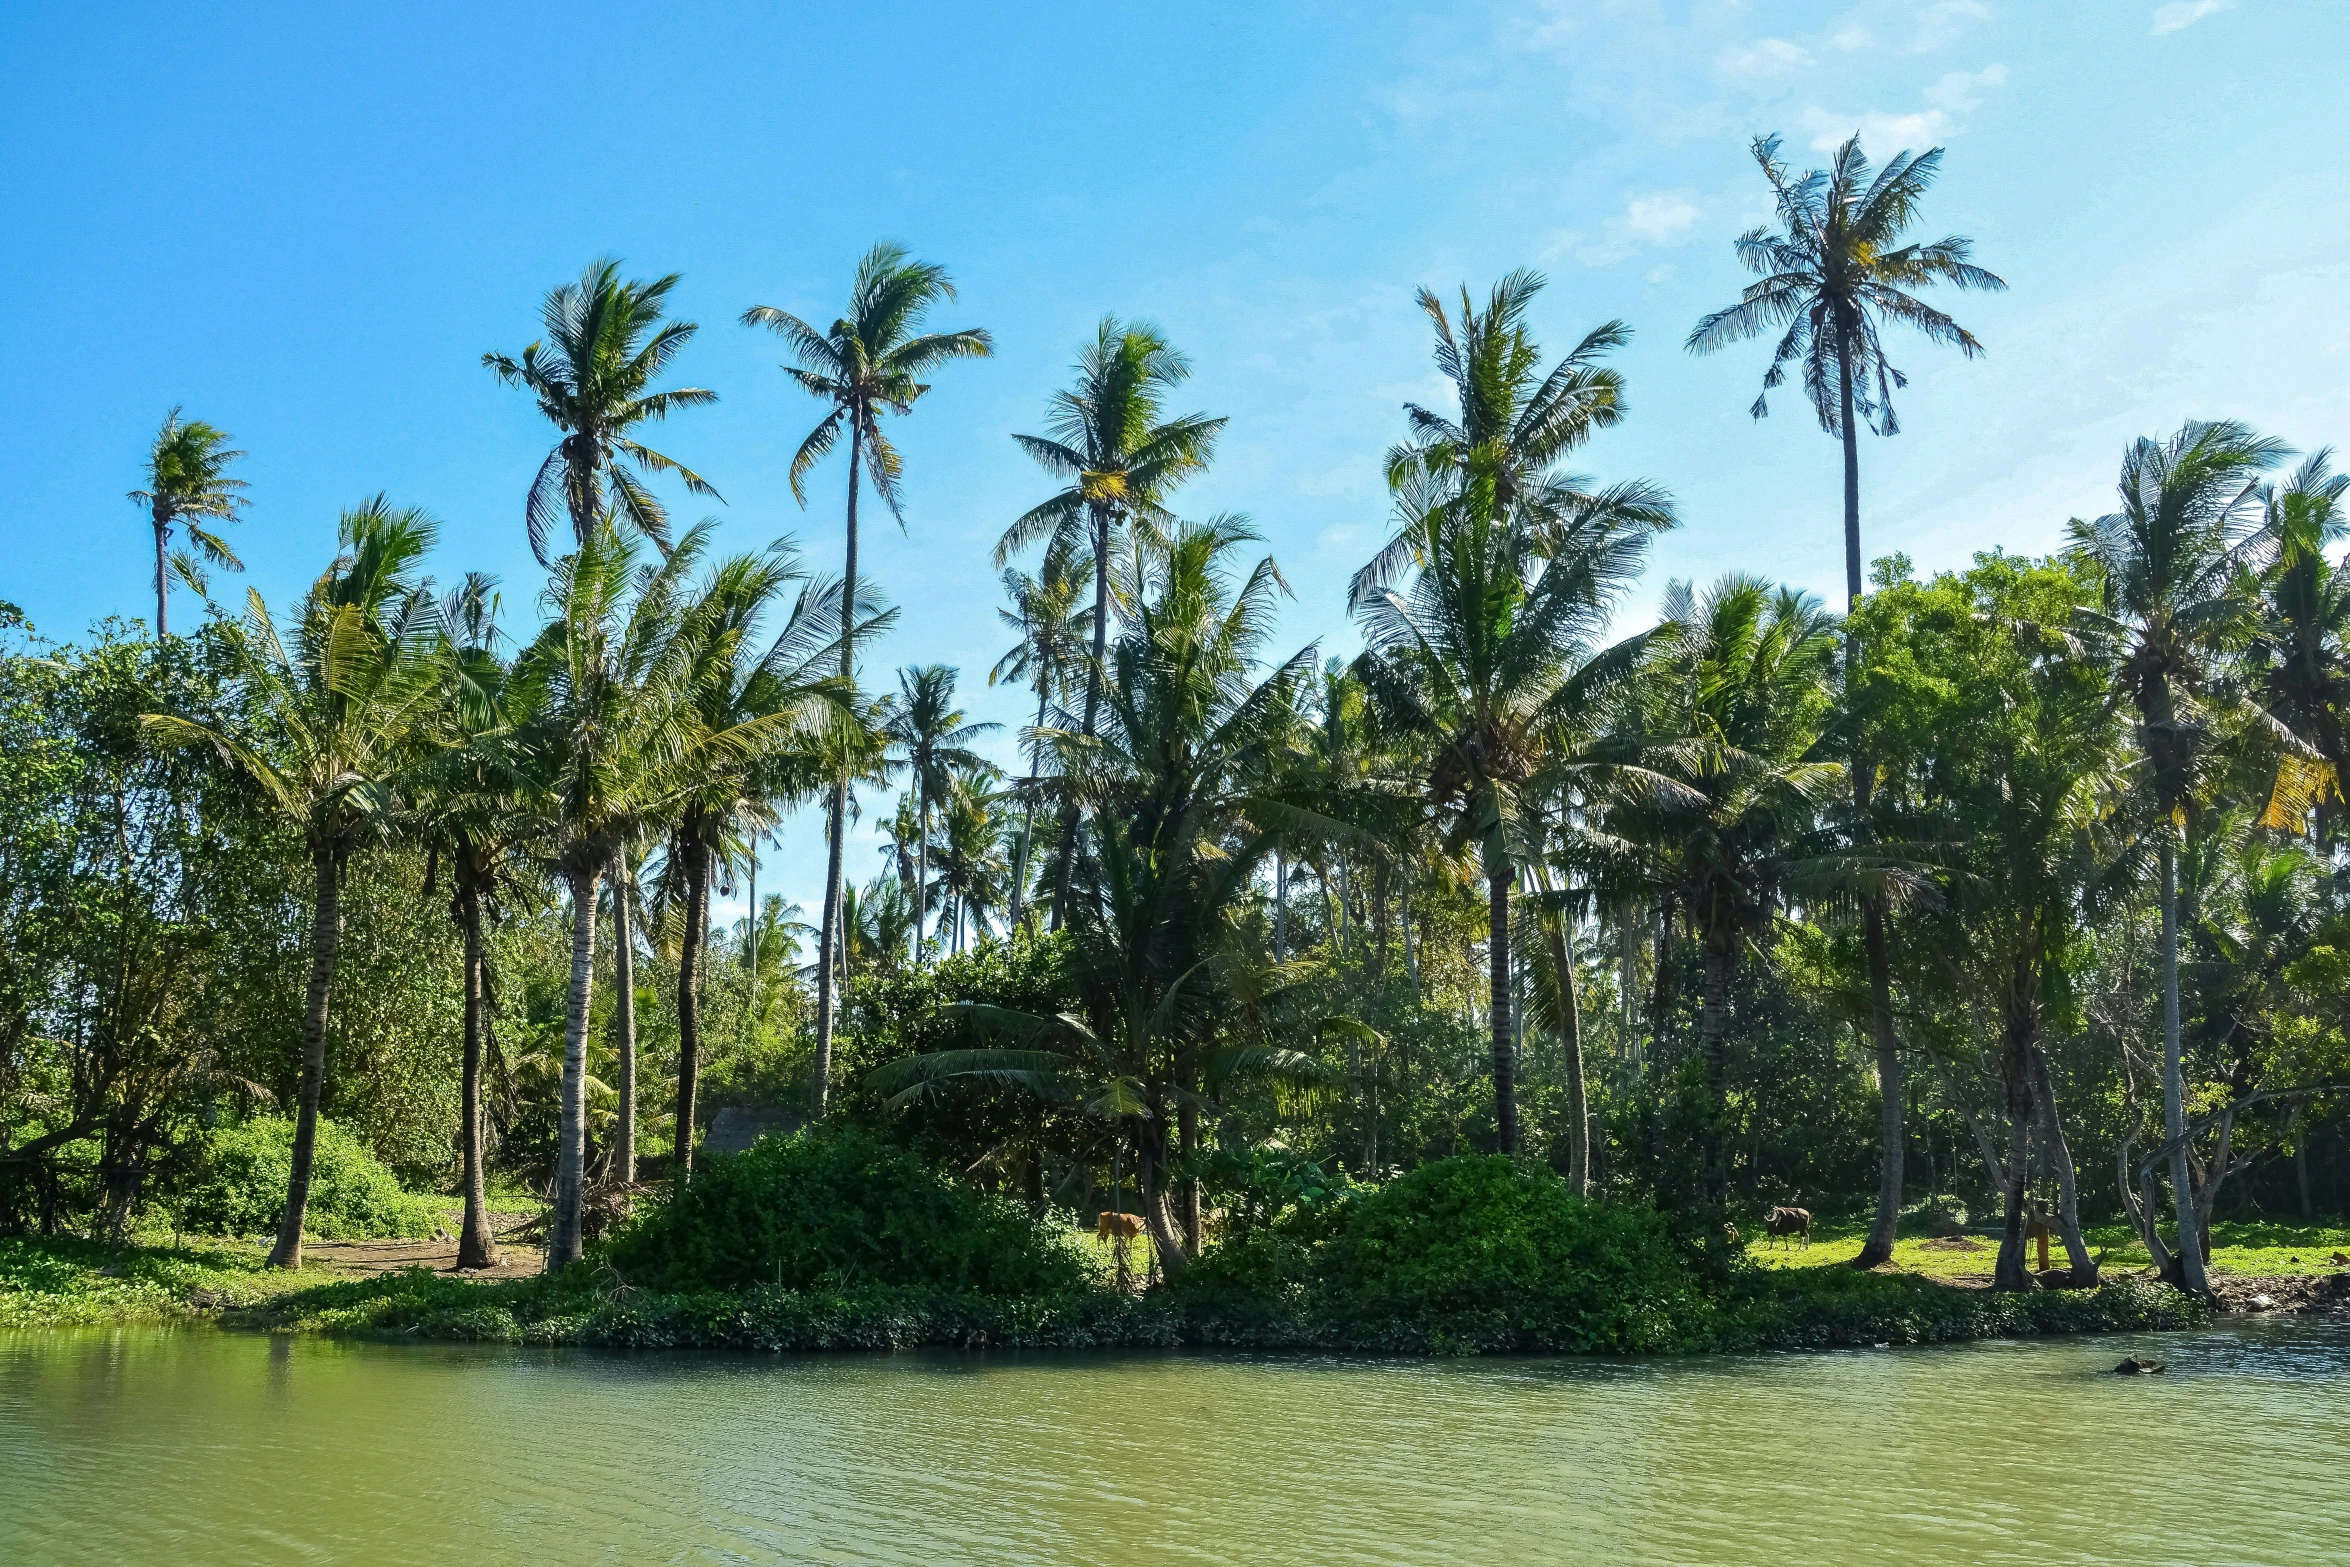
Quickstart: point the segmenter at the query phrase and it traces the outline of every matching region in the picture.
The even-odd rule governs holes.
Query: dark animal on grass
[[[1804,1246],[1808,1248],[1812,1216],[1807,1209],[1789,1206],[1774,1206],[1765,1211],[1764,1225],[1767,1236],[1792,1243],[1790,1238],[1800,1236]]]
[[[1139,1239],[1144,1232],[1143,1219],[1138,1215],[1114,1211],[1100,1211],[1097,1220],[1097,1239]]]

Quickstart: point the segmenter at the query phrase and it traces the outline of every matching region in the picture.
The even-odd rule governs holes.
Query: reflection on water
[[[17,1564],[354,1562],[1361,1563],[2312,1563],[2350,1557],[2350,1326],[2275,1323],[2180,1336],[1673,1362],[1402,1362],[1189,1356],[601,1357],[590,1353],[359,1345],[153,1329],[0,1336],[0,1563]],[[2170,1363],[2162,1377],[2116,1378],[2109,1368],[2132,1349]]]

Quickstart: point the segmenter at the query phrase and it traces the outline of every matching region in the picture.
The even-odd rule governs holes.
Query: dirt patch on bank
[[[322,1264],[349,1277],[373,1277],[418,1266],[441,1272],[456,1272],[457,1246],[456,1233],[462,1214],[446,1214],[443,1233],[431,1239],[398,1240],[305,1241],[304,1262]],[[544,1271],[545,1260],[537,1213],[492,1213],[488,1215],[501,1255],[497,1267],[463,1273],[468,1278],[513,1278],[534,1276]]]
[[[2223,1311],[2233,1314],[2266,1313],[2327,1314],[2350,1312],[2350,1271],[2325,1275],[2295,1275],[2260,1277],[2220,1276],[2211,1279],[2212,1293]]]

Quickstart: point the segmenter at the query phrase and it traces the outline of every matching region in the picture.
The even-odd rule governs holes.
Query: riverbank
[[[182,1320],[260,1331],[372,1339],[751,1350],[879,1350],[921,1347],[1000,1348],[1218,1347],[1420,1355],[1555,1350],[1560,1344],[1529,1338],[1525,1323],[1449,1318],[1434,1332],[1426,1322],[1368,1316],[1306,1292],[1204,1298],[1163,1290],[1136,1295],[1100,1287],[1046,1299],[1003,1298],[922,1288],[812,1290],[766,1287],[670,1294],[640,1290],[589,1264],[555,1276],[479,1279],[421,1268],[357,1276],[320,1261],[293,1275],[261,1267],[258,1249],[243,1246],[113,1247],[66,1239],[0,1242],[0,1329]],[[1918,1275],[1821,1268],[1741,1268],[1719,1292],[1682,1304],[1673,1320],[1656,1322],[1649,1347],[1661,1350],[1740,1352],[2177,1329],[2210,1322],[2212,1309],[2151,1281],[2119,1276],[2097,1290],[2004,1293]],[[2239,1306],[2266,1295],[2274,1309],[2340,1309],[2350,1295],[2327,1281],[2228,1279],[2222,1298]]]

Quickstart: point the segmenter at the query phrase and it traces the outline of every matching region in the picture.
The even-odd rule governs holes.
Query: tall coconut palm
[[[948,774],[941,794],[935,851],[941,907],[952,912],[946,940],[955,953],[965,950],[966,935],[974,939],[992,929],[989,914],[1006,900],[1010,866],[1003,850],[1005,833],[1001,810],[1007,796],[995,788],[996,769],[985,765],[975,768],[960,768]]]
[[[693,493],[717,498],[717,492],[694,470],[645,445],[632,432],[679,409],[715,403],[716,393],[696,386],[653,391],[652,384],[699,328],[692,322],[663,320],[668,296],[681,278],[675,273],[647,282],[622,280],[619,261],[605,257],[590,264],[579,280],[552,289],[542,303],[543,338],[528,345],[518,359],[490,351],[481,360],[502,382],[528,390],[562,436],[539,470],[526,497],[525,522],[535,558],[548,565],[549,538],[559,519],[568,519],[575,547],[584,547],[601,519],[609,515],[668,550],[667,512],[645,483],[644,473],[673,473]]]
[[[1907,380],[1887,359],[1879,333],[1887,320],[1905,322],[1934,343],[1957,347],[1969,359],[1983,351],[1979,341],[1949,316],[1918,298],[1914,290],[1942,282],[1961,289],[2004,290],[2004,280],[1971,262],[1971,241],[1955,234],[1930,243],[1901,244],[1940,168],[1942,149],[1899,154],[1880,171],[1873,171],[1856,134],[1837,149],[1830,168],[1793,176],[1780,158],[1777,136],[1757,138],[1751,149],[1773,191],[1779,227],[1756,226],[1735,242],[1739,262],[1761,279],[1744,290],[1738,303],[1700,319],[1685,346],[1703,354],[1784,327],[1751,414],[1766,417],[1769,391],[1783,384],[1788,364],[1800,360],[1802,385],[1822,428],[1842,441],[1845,556],[1849,610],[1863,591],[1857,433],[1861,423],[1888,437],[1899,429],[1892,393]],[[1863,917],[1883,1111],[1882,1187],[1876,1221],[1856,1265],[1873,1266],[1890,1257],[1900,1198],[1902,1063],[1893,1029],[1883,910],[1870,906]],[[1853,768],[1857,825],[1866,824],[1871,768]]]
[[[1600,360],[1630,341],[1630,329],[1617,320],[1591,331],[1547,372],[1525,317],[1547,280],[1523,268],[1495,284],[1481,312],[1464,286],[1456,325],[1439,295],[1423,287],[1416,300],[1435,328],[1437,369],[1452,386],[1458,411],[1444,415],[1410,402],[1404,406],[1412,437],[1390,450],[1385,463],[1391,488],[1402,499],[1397,535],[1352,579],[1356,598],[1386,585],[1425,554],[1424,523],[1436,510],[1431,501],[1457,494],[1475,471],[1490,475],[1496,507],[1512,524],[1564,548],[1572,535],[1625,526],[1669,527],[1674,520],[1670,496],[1650,482],[1634,480],[1600,488],[1585,476],[1562,472],[1556,465],[1600,430],[1619,424],[1627,412],[1622,375]]]
[[[2177,823],[2188,822],[2212,721],[2229,698],[2211,685],[2213,655],[2243,627],[2250,607],[2239,587],[2263,516],[2261,474],[2286,456],[2285,446],[2233,421],[2190,422],[2166,442],[2141,437],[2126,454],[2120,475],[2120,510],[2072,527],[2073,549],[2102,574],[2101,610],[2082,613],[2083,631],[2114,657],[2116,694],[2136,711],[2155,813],[2160,902],[2165,1133],[2179,1232],[2181,1283],[2193,1293],[2209,1292],[2189,1172],[2178,988]]]
[[[681,636],[680,652],[697,725],[704,733],[723,734],[757,723],[773,731],[754,755],[710,752],[700,773],[683,778],[687,793],[670,822],[665,876],[680,919],[676,1001],[679,1030],[675,1168],[682,1179],[691,1175],[701,1037],[700,976],[707,940],[713,871],[748,859],[757,835],[774,829],[781,805],[810,797],[828,782],[827,745],[841,726],[857,722],[853,692],[834,671],[841,639],[837,588],[827,579],[808,577],[790,546],[778,544],[759,556],[736,557],[717,566],[701,591],[697,609]],[[795,582],[799,587],[771,640],[765,630]],[[869,635],[890,623],[866,601],[864,631]]]
[[[992,722],[967,722],[962,710],[954,706],[957,671],[949,665],[909,666],[900,672],[900,697],[886,728],[898,760],[908,768],[916,803],[916,925],[912,935],[914,961],[920,961],[923,940],[922,917],[929,907],[929,855],[933,804],[948,793],[953,778],[962,773],[993,774],[993,766],[968,747],[968,742],[1002,727]]]
[[[2284,827],[2312,804],[2318,809],[2321,841],[2330,843],[2346,778],[2350,778],[2350,747],[2345,746],[2345,721],[2350,718],[2350,573],[2328,558],[2327,550],[2339,541],[2350,521],[2344,517],[2344,497],[2350,494],[2350,475],[2331,472],[2329,451],[2323,449],[2306,460],[2286,484],[2267,492],[2263,543],[2276,554],[2262,581],[2249,658],[2258,675],[2264,705],[2323,760],[2322,772],[2289,757],[2280,774],[2267,825]]]
[[[1812,598],[1732,573],[1699,597],[1683,582],[1670,586],[1662,606],[1669,631],[1658,643],[1633,728],[1648,767],[1680,787],[1625,790],[1603,810],[1607,836],[1643,852],[1651,888],[1682,913],[1703,954],[1704,986],[1700,1034],[1710,1104],[1703,1142],[1706,1197],[1717,1204],[1726,1200],[1727,1049],[1730,989],[1742,951],[1771,927],[1785,894],[1849,890],[1854,864],[1835,850],[1822,806],[1846,779],[1842,765],[1819,758],[1829,714],[1838,627]]]
[[[1367,649],[1357,665],[1388,733],[1431,759],[1418,785],[1454,851],[1476,846],[1487,886],[1490,1019],[1497,1140],[1503,1152],[1518,1148],[1510,897],[1519,872],[1514,846],[1543,766],[1596,702],[1637,668],[1646,637],[1600,645],[1615,600],[1637,573],[1651,530],[1627,523],[1561,554],[1500,514],[1496,484],[1479,458],[1462,493],[1419,526],[1421,563],[1408,588],[1371,586],[1355,602]]]
[[[1289,721],[1287,709],[1314,669],[1314,648],[1301,649],[1259,681],[1250,680],[1282,584],[1269,557],[1234,583],[1225,559],[1253,535],[1228,522],[1176,526],[1168,537],[1132,541],[1131,618],[1113,650],[1097,735],[1055,728],[1046,737],[1057,753],[1054,787],[1079,799],[1095,843],[1069,907],[1069,960],[1082,1000],[1075,1011],[1048,1018],[978,1003],[952,1009],[987,1033],[1020,1041],[1019,1046],[952,1050],[893,1063],[876,1073],[876,1085],[909,1099],[953,1078],[973,1076],[1018,1084],[1109,1121],[1133,1154],[1146,1222],[1165,1271],[1179,1273],[1186,1254],[1168,1205],[1168,1121],[1196,1129],[1196,1110],[1210,1085],[1240,1076],[1311,1075],[1313,1062],[1256,1036],[1232,1039],[1239,996],[1256,988],[1230,938],[1228,919],[1244,904],[1276,823],[1295,829],[1308,814],[1257,789],[1252,759]]]
[[[274,1267],[299,1268],[324,1074],[330,999],[339,942],[341,881],[351,852],[383,833],[403,779],[419,765],[423,737],[445,684],[439,609],[419,569],[438,532],[428,515],[378,497],[342,515],[339,558],[309,589],[289,647],[257,593],[249,595],[249,617],[234,641],[237,661],[265,716],[257,731],[247,735],[178,715],[146,715],[145,722],[161,739],[209,745],[257,785],[267,803],[301,835],[313,872],[311,964],[303,1018],[301,1079],[287,1200],[269,1262]]]
[[[1075,385],[1049,399],[1045,436],[1015,435],[1014,439],[1033,460],[1069,486],[1013,521],[995,547],[997,566],[1040,539],[1054,539],[1089,552],[1094,568],[1093,634],[1082,733],[1094,733],[1109,629],[1110,573],[1121,530],[1138,520],[1158,527],[1172,521],[1163,504],[1173,489],[1205,468],[1227,419],[1198,414],[1164,418],[1164,399],[1191,374],[1190,362],[1149,323],[1124,324],[1105,315],[1094,340],[1081,351]]]
[[[1822,428],[1843,441],[1847,599],[1856,602],[1862,593],[1857,430],[1863,422],[1882,436],[1898,432],[1892,393],[1907,380],[1887,359],[1879,334],[1885,321],[1905,322],[1934,343],[1957,347],[1969,359],[1984,351],[1975,336],[1912,291],[1940,282],[1963,289],[2003,290],[2004,280],[1970,262],[1971,240],[1955,234],[1930,243],[1901,243],[1939,171],[1943,149],[1898,154],[1880,171],[1873,171],[1856,135],[1836,149],[1830,168],[1794,176],[1780,158],[1777,136],[1756,138],[1751,150],[1773,191],[1778,227],[1756,226],[1735,241],[1738,260],[1761,280],[1746,287],[1738,303],[1701,318],[1685,344],[1691,352],[1707,353],[1784,327],[1751,414],[1766,417],[1768,392],[1783,384],[1788,364],[1800,361],[1802,385]]]
[[[981,329],[926,334],[921,329],[935,305],[957,296],[944,267],[913,261],[902,247],[885,243],[875,245],[857,265],[847,313],[822,332],[789,312],[761,305],[744,312],[743,324],[768,327],[786,340],[797,363],[783,367],[801,387],[830,407],[795,452],[789,472],[794,495],[805,506],[805,474],[848,433],[850,443],[841,603],[841,677],[854,684],[858,538],[857,505],[861,472],[903,526],[900,457],[880,421],[884,411],[905,415],[930,388],[921,378],[950,360],[991,356],[993,340]],[[833,784],[828,816],[829,851],[819,939],[815,1107],[820,1117],[828,1107],[835,1006],[835,968],[848,782],[846,771]]]
[[[451,915],[461,935],[463,1020],[460,1108],[460,1183],[463,1211],[456,1264],[461,1270],[495,1267],[500,1257],[486,1211],[483,1083],[488,995],[485,937],[489,913],[516,873],[518,853],[536,827],[523,807],[506,741],[518,718],[507,690],[508,669],[495,648],[497,600],[492,580],[476,573],[443,601],[442,614],[449,638],[449,686],[437,719],[437,748],[419,776],[411,799],[435,865],[447,865],[451,882]]]
[[[204,524],[234,522],[245,505],[246,482],[227,476],[228,465],[246,453],[228,448],[229,435],[204,421],[182,421],[180,406],[173,406],[151,444],[146,466],[147,488],[130,492],[128,499],[147,509],[154,534],[156,614],[155,626],[158,639],[167,635],[168,576],[175,574],[198,593],[205,591],[204,565],[242,571],[242,563],[220,534]],[[186,535],[190,547],[175,554],[169,548],[175,526]]]
[[[1057,539],[1049,546],[1038,573],[1032,577],[1014,567],[1004,567],[1001,578],[1011,607],[998,610],[999,619],[1020,638],[990,669],[989,684],[1005,679],[1028,679],[1037,697],[1037,717],[1029,735],[1031,782],[1023,795],[1022,821],[1012,868],[1010,922],[1016,927],[1021,921],[1027,885],[1034,812],[1033,792],[1044,771],[1043,731],[1055,699],[1065,694],[1068,676],[1083,661],[1084,635],[1079,601],[1092,566],[1083,552],[1069,539]]]

